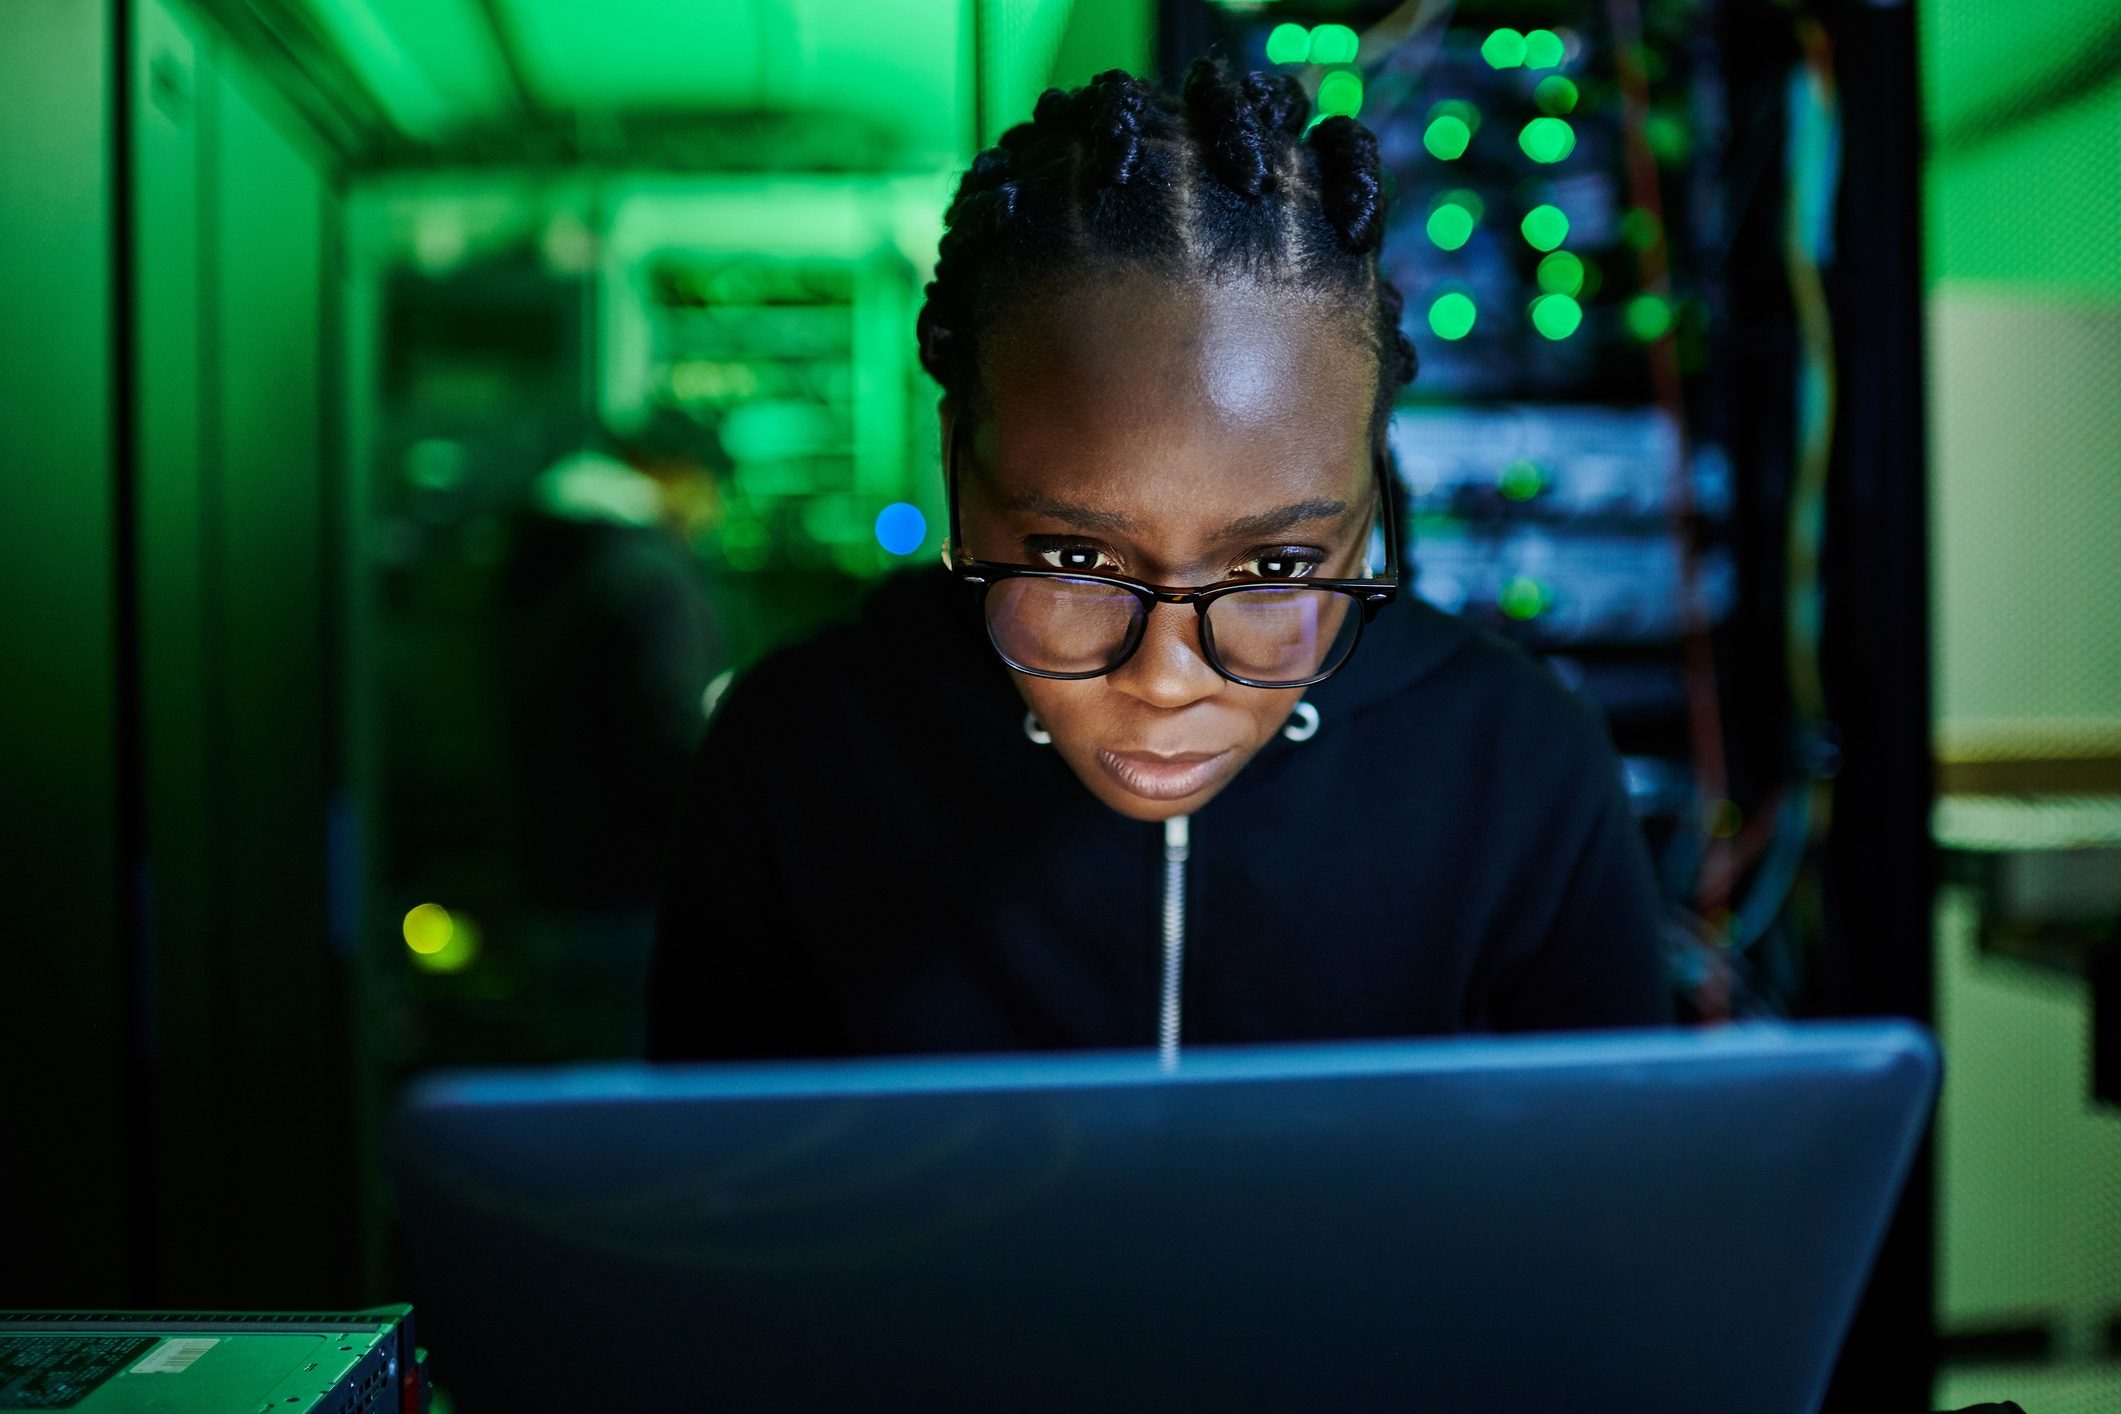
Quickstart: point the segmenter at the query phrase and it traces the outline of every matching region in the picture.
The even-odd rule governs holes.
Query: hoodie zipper
[[[1164,870],[1162,908],[1163,957],[1158,1038],[1160,1068],[1171,1070],[1177,1066],[1181,1025],[1181,989],[1185,927],[1185,871],[1190,852],[1189,817],[1182,814],[1166,820],[1164,831]]]

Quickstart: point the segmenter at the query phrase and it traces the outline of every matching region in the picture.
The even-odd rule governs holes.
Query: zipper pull
[[[1163,962],[1158,1038],[1160,1068],[1171,1071],[1177,1066],[1181,1023],[1181,991],[1185,922],[1185,868],[1190,852],[1189,816],[1179,815],[1164,822],[1164,886],[1162,906]]]

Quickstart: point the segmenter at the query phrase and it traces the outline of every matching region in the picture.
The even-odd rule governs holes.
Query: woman
[[[1116,70],[1069,94],[1054,89],[962,178],[918,328],[924,364],[942,386],[941,431],[952,510],[945,566],[887,581],[857,621],[767,658],[729,690],[699,755],[672,861],[651,983],[650,1054],[670,1059],[1143,1046],[1291,1040],[1658,1022],[1668,1013],[1656,942],[1661,906],[1602,718],[1525,653],[1416,600],[1399,585],[1384,421],[1415,366],[1395,290],[1377,268],[1385,208],[1374,136],[1344,116],[1306,127],[1308,101],[1295,81],[1199,61],[1174,99]]]

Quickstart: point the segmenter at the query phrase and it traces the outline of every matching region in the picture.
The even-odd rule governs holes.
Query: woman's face
[[[1161,585],[1195,587],[1231,578],[1359,577],[1376,504],[1368,427],[1377,374],[1375,355],[1348,325],[1347,307],[1243,284],[1193,291],[1144,276],[1076,285],[1024,306],[988,340],[980,370],[992,411],[966,439],[957,482],[965,552],[976,559],[1119,574]],[[1111,674],[1072,682],[1014,674],[1024,700],[1051,734],[1054,748],[1096,796],[1126,816],[1154,821],[1198,810],[1281,728],[1303,692],[1245,687],[1221,677],[1203,658],[1194,607],[1157,604],[1136,653]]]

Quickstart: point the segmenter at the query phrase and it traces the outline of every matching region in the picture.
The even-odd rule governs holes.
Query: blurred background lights
[[[1541,204],[1528,211],[1521,222],[1521,230],[1528,244],[1542,251],[1553,251],[1567,239],[1570,228],[1568,217],[1557,207],[1550,204]]]
[[[876,541],[888,552],[895,555],[908,555],[918,550],[926,539],[925,517],[918,508],[908,503],[898,502],[886,506],[877,515],[874,526]]]
[[[1621,232],[1626,243],[1636,251],[1648,251],[1662,239],[1662,225],[1658,218],[1648,210],[1640,207],[1630,209],[1621,219]]]
[[[1356,116],[1360,111],[1363,99],[1363,85],[1360,76],[1351,70],[1337,70],[1326,75],[1319,85],[1317,96],[1317,106],[1321,114]]]
[[[1526,36],[1511,28],[1498,28],[1489,35],[1480,48],[1482,56],[1491,67],[1498,69],[1516,68],[1526,62]]]
[[[755,570],[764,567],[772,558],[772,534],[762,522],[748,518],[733,521],[725,526],[722,537],[723,554],[732,568],[742,570]]]
[[[1283,23],[1274,27],[1266,41],[1266,57],[1271,64],[1300,64],[1308,61],[1311,51],[1311,36],[1303,25],[1292,23]]]
[[[1550,75],[1540,81],[1534,91],[1533,100],[1541,113],[1550,116],[1560,116],[1573,112],[1579,100],[1579,90],[1572,80],[1560,75]]]
[[[1538,163],[1556,163],[1566,158],[1573,150],[1576,140],[1572,125],[1560,118],[1548,116],[1532,119],[1520,133],[1519,144],[1527,156]]]
[[[1471,130],[1464,120],[1454,115],[1446,114],[1433,119],[1425,130],[1423,140],[1425,148],[1439,160],[1450,161],[1462,156],[1470,142]]]
[[[1569,251],[1556,251],[1543,258],[1537,270],[1537,282],[1542,292],[1575,296],[1582,292],[1584,281],[1584,267],[1580,258]]]
[[[1426,229],[1429,239],[1442,250],[1457,250],[1466,243],[1476,224],[1474,214],[1464,206],[1454,201],[1447,201],[1437,206],[1429,216]]]
[[[1477,310],[1473,300],[1463,292],[1449,292],[1438,297],[1430,306],[1428,320],[1432,331],[1448,342],[1464,338],[1474,326]]]
[[[1499,596],[1499,604],[1505,614],[1516,620],[1530,620],[1543,611],[1549,601],[1545,586],[1535,579],[1521,575],[1512,578],[1504,586]]]
[[[1343,24],[1330,23],[1318,25],[1309,31],[1308,40],[1310,62],[1318,64],[1352,63],[1356,60],[1359,44],[1358,37],[1353,29]]]
[[[1561,340],[1575,333],[1582,323],[1583,314],[1581,305],[1572,297],[1562,294],[1545,294],[1534,300],[1531,307],[1531,318],[1536,329],[1548,339]]]
[[[1672,323],[1672,311],[1668,302],[1656,294],[1642,294],[1631,300],[1625,308],[1625,322],[1630,333],[1636,338],[1645,342],[1655,341],[1669,331]]]
[[[404,916],[402,931],[415,965],[426,971],[445,973],[459,972],[470,966],[480,951],[480,931],[468,916],[452,913],[441,905],[429,902],[416,906]]]
[[[404,916],[402,930],[406,945],[416,954],[433,955],[442,951],[450,939],[453,929],[453,920],[448,910],[438,904],[429,902],[417,905]]]
[[[1543,472],[1536,462],[1521,458],[1506,464],[1498,478],[1498,487],[1505,498],[1519,502],[1531,500],[1544,486]]]
[[[1660,162],[1671,166],[1685,161],[1691,148],[1691,138],[1686,119],[1679,114],[1667,111],[1655,111],[1644,120],[1644,135],[1653,156]]]
[[[1558,67],[1565,59],[1565,47],[1561,38],[1551,30],[1536,29],[1524,35],[1522,65],[1530,70]]]

